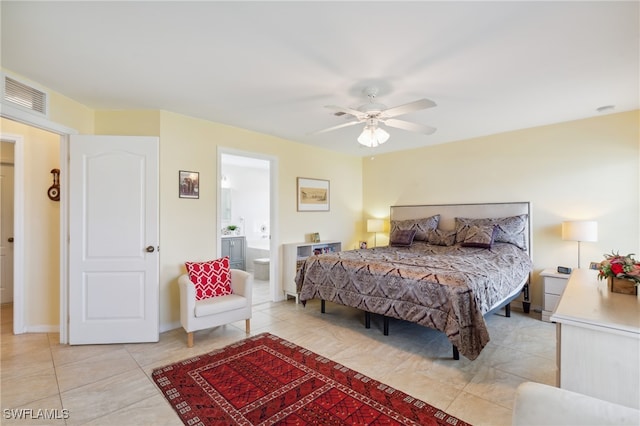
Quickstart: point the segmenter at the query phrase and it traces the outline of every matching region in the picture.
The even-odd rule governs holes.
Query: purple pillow
[[[473,225],[479,226],[488,225],[496,225],[496,230],[495,241],[500,242],[504,242],[512,244],[523,250],[527,250],[527,238],[528,214],[524,214],[516,216],[499,218],[469,219],[471,218],[455,218],[456,242],[460,243],[465,241],[468,228]]]
[[[497,232],[497,227],[493,225],[473,225],[468,228],[465,239],[460,245],[464,247],[468,247],[491,248]]]
[[[412,245],[414,238],[416,234],[416,230],[414,229],[406,230],[402,230],[398,229],[393,231],[390,237],[390,245],[396,247],[409,247]]]
[[[437,214],[427,218],[400,220],[392,220],[390,230],[392,235],[395,230],[410,230],[415,229],[417,234],[413,237],[417,241],[427,241],[427,233],[431,230],[436,229],[441,215]]]
[[[456,236],[456,230],[449,230],[433,229],[428,232],[427,237],[427,241],[429,244],[443,246],[450,246],[454,245]]]

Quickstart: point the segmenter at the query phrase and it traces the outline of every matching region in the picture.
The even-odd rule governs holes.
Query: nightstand
[[[550,317],[554,312],[567,283],[570,274],[564,274],[558,273],[556,269],[549,268],[542,271],[540,274],[543,280],[543,298],[544,302],[543,306],[542,317],[542,321],[550,322]]]

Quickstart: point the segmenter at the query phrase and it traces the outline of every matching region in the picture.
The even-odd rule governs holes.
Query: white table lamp
[[[380,219],[368,219],[367,222],[367,232],[373,232],[374,234],[374,247],[378,246],[377,245],[377,232],[382,232],[384,229],[384,220]]]
[[[569,241],[578,241],[578,268],[580,268],[580,246],[581,242],[593,242],[597,241],[598,232],[597,221],[566,221],[562,223],[562,239]]]

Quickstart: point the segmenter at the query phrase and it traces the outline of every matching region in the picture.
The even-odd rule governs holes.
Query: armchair
[[[598,426],[613,425],[617,426],[626,425],[640,425],[640,411],[635,409],[556,387],[532,382],[524,382],[518,386],[515,397],[512,421],[512,426],[572,426],[576,425],[585,426],[589,425]]]
[[[245,319],[246,334],[250,334],[250,320],[252,313],[252,278],[250,274],[242,270],[230,269],[232,294],[200,300],[196,300],[196,291],[195,286],[191,281],[188,274],[181,275],[178,280],[180,291],[180,318],[182,326],[187,333],[187,347],[193,347],[194,340],[193,335],[194,331],[210,328],[238,321]]]

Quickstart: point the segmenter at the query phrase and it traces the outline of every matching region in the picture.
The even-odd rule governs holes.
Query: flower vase
[[[613,277],[608,277],[609,285],[610,288],[613,293],[627,294],[632,295],[637,295],[637,287],[634,281],[629,280],[621,278]]]

